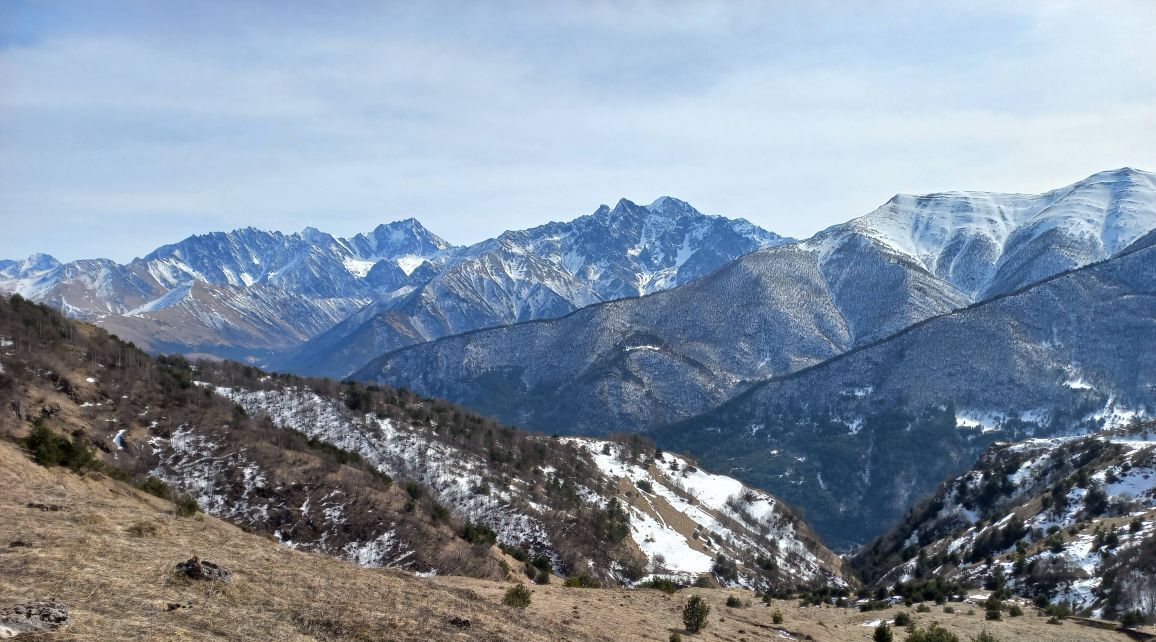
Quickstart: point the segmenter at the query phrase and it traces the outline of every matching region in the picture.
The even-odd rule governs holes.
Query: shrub
[[[1023,616],[1024,612],[1022,608],[1017,605],[1012,605],[1009,609],[1009,615],[1012,617],[1016,617]]]
[[[602,588],[602,583],[601,581],[586,574],[582,574],[568,577],[564,581],[564,586],[570,588]]]
[[[893,642],[893,633],[890,626],[885,623],[881,623],[875,627],[873,637],[873,642]]]
[[[998,638],[986,630],[982,630],[979,635],[972,639],[972,642],[999,642]]]
[[[988,609],[985,615],[985,619],[991,621],[996,621],[1001,620],[1001,611],[997,609]]]
[[[65,466],[77,472],[96,467],[97,461],[92,451],[84,441],[82,433],[74,433],[71,440],[56,434],[44,424],[42,420],[37,420],[34,428],[24,442],[25,446],[31,451],[35,462],[43,466]]]
[[[1048,618],[1046,623],[1052,625],[1062,625],[1062,620],[1054,615]]]
[[[1143,613],[1138,610],[1131,610],[1122,614],[1120,618],[1120,626],[1127,628],[1132,628],[1144,624],[1146,619]]]
[[[191,517],[201,510],[199,506],[194,498],[189,495],[185,495],[173,503],[175,506],[175,512],[178,517]]]
[[[933,622],[925,629],[912,628],[905,642],[960,642],[958,636],[941,626],[937,623]]]
[[[780,610],[775,610],[772,615],[772,621],[775,625],[783,623],[784,617]]]
[[[692,633],[696,633],[707,627],[707,618],[710,612],[710,607],[700,596],[692,595],[683,607],[682,619],[687,631]]]
[[[417,481],[408,481],[405,486],[405,490],[412,500],[419,500],[423,494],[423,488]]]
[[[954,608],[950,606],[944,606],[943,611],[944,613],[951,614],[955,612]]]
[[[170,495],[170,490],[168,484],[153,476],[149,476],[139,485],[140,489],[147,493],[162,499],[169,499]]]
[[[483,543],[493,544],[496,540],[496,533],[488,526],[484,524],[471,522],[466,521],[460,533],[461,537],[472,544]],[[526,561],[526,554],[518,549],[513,550],[522,553],[522,557],[517,556],[505,547],[503,547],[503,551],[521,561]]]
[[[540,570],[549,572],[552,568],[552,564],[550,558],[545,555],[537,555],[531,563],[534,567]]]
[[[636,485],[640,490],[649,494],[653,494],[653,489],[652,485],[650,481],[643,479],[645,480],[639,480]]]
[[[721,580],[727,580],[734,581],[738,576],[737,563],[733,560],[728,558],[720,553],[716,557],[712,567],[712,572]]]
[[[673,594],[682,587],[675,582],[666,578],[653,578],[639,585],[640,588],[648,588],[658,590],[668,594]],[[728,598],[728,606],[730,605]]]
[[[930,607],[924,604],[920,604],[916,609],[916,612],[920,613],[924,613],[932,611]]]
[[[550,584],[549,583],[550,576],[548,571],[543,570],[539,570],[534,578],[534,582],[537,584],[542,585]]]
[[[741,608],[742,604],[741,600],[737,597],[733,596],[728,596],[726,600],[726,606],[730,608]]]
[[[499,548],[506,554],[512,557],[519,562],[527,562],[529,559],[529,555],[524,549],[504,544],[499,544]],[[475,524],[473,528],[481,533],[488,531],[496,541],[496,536],[491,529],[483,525]],[[463,534],[466,539],[474,543],[474,540],[471,540]],[[482,537],[480,535],[475,537]],[[488,538],[490,535],[486,535]]]
[[[894,624],[898,627],[904,627],[908,625],[912,622],[910,614],[906,612],[900,612],[895,616],[894,620]]]
[[[682,642],[682,637],[680,633],[675,632],[670,635],[669,642]]]
[[[519,584],[507,590],[503,598],[503,604],[514,608],[525,609],[531,604],[531,592],[526,586]]]

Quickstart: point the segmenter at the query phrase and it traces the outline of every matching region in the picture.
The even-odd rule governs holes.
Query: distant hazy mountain
[[[122,265],[105,259],[85,260],[62,264],[44,255],[0,263],[0,291],[14,292],[64,310],[68,315],[101,324],[123,337],[153,350],[208,353],[238,358],[263,357],[317,335],[374,299],[392,296],[410,286],[409,276],[428,261],[441,262],[453,247],[411,219],[377,227],[371,234],[341,240],[311,228],[289,235],[250,228],[190,237]]]
[[[426,283],[403,296],[373,303],[307,344],[272,362],[275,368],[344,378],[381,353],[445,336],[529,320],[555,318],[594,303],[658,292],[703,277],[734,259],[757,249],[790,241],[744,221],[704,215],[684,202],[666,196],[645,207],[623,199],[612,209],[604,205],[592,214],[564,223],[551,223],[527,230],[508,232],[463,250]]]
[[[1156,181],[1152,174],[1126,169],[1097,174],[1068,187],[1037,196],[962,193],[896,197],[872,214],[831,228],[802,243],[770,248],[745,256],[704,279],[660,294],[592,306],[560,319],[502,327],[445,338],[386,354],[355,375],[450,398],[510,421],[547,431],[590,432],[640,430],[709,410],[762,379],[797,371],[921,321],[1075,266],[1107,258],[1156,225]]]
[[[452,246],[411,219],[380,226],[372,232],[343,240],[311,228],[294,235],[248,229],[194,236],[123,265],[102,258],[61,264],[46,254],[19,261],[0,261],[0,289],[60,308],[69,315],[98,323],[148,349],[167,352],[202,353],[250,360],[300,372],[344,376],[384,351],[449,334],[530,319],[556,317],[596,302],[662,290],[701,277],[744,253],[786,240],[744,221],[703,215],[682,201],[664,197],[644,208],[625,201],[567,223],[553,223],[525,231],[513,231],[464,249]]]

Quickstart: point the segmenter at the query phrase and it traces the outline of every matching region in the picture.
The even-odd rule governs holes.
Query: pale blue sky
[[[98,255],[125,260],[193,233],[247,226],[296,231],[310,225],[343,236],[370,229],[378,223],[414,216],[452,242],[470,243],[509,229],[576,217],[623,196],[644,203],[666,193],[689,201],[705,212],[747,218],[779,233],[801,237],[873,209],[895,192],[977,189],[1034,192],[1070,183],[1098,170],[1126,166],[1156,170],[1156,3],[1150,2],[621,2],[271,2],[2,0],[0,12],[0,257],[15,258],[42,250],[66,260]]]

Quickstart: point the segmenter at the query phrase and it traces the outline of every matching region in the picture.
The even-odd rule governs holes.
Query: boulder
[[[21,634],[47,630],[53,630],[70,625],[70,617],[67,607],[53,598],[38,600],[0,608],[0,639],[12,638]]]
[[[224,567],[206,560],[202,560],[197,557],[194,557],[184,562],[178,563],[176,566],[178,573],[193,580],[214,581],[226,583],[231,582],[232,576],[232,572]]]

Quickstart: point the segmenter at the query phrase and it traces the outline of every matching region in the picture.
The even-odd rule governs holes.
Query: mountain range
[[[946,475],[970,464],[997,430],[1075,431],[1099,420],[1123,420],[1152,412],[1152,377],[1141,356],[1152,339],[1150,230],[1156,227],[1156,181],[1150,173],[1118,169],[1039,196],[961,193],[895,198],[877,211],[799,243],[752,252],[698,282],[655,295],[592,306],[565,317],[458,335],[389,353],[355,375],[450,398],[513,423],[551,432],[651,431],[663,447],[691,450],[711,465],[801,505],[824,540],[837,547],[861,543],[896,519],[909,501],[929,491]],[[929,454],[904,461],[896,447]]]
[[[164,352],[199,353],[239,359],[260,359],[314,337],[376,298],[410,287],[409,275],[420,273],[424,265],[439,261],[453,247],[411,219],[377,227],[372,233],[341,240],[311,228],[290,235],[251,228],[194,236],[122,265],[106,259],[81,260],[63,264],[48,256],[37,255],[25,260],[0,262],[1,289],[57,308],[74,317],[94,322],[150,350]]]
[[[941,479],[968,467],[992,440],[1087,432],[1120,425],[1156,414],[1156,371],[1144,356],[1156,347],[1156,234],[1150,233],[1115,258],[1057,275],[1036,285],[921,323],[895,335],[798,372],[761,382],[736,398],[697,417],[652,432],[659,444],[692,449],[708,464],[782,495],[787,501],[807,507],[809,519],[830,544],[864,543],[863,533],[876,534],[898,519],[914,500],[930,492]]]
[[[964,192],[896,196],[874,211],[798,242],[738,220],[705,215],[668,196],[642,207],[626,200],[570,221],[516,231],[467,247],[452,246],[412,220],[381,226],[372,233],[342,240],[312,229],[291,235],[249,229],[192,237],[121,266],[105,259],[62,264],[44,255],[0,263],[0,289],[43,301],[152,350],[240,358],[275,369],[382,383],[457,402],[503,422],[549,433],[599,435],[621,431],[649,432],[666,449],[692,452],[709,465],[800,505],[829,545],[859,545],[897,520],[906,506],[945,476],[963,470],[993,439],[1088,430],[1152,414],[1151,376],[1141,357],[1151,338],[1149,233],[1156,227],[1156,176],[1126,167],[1099,173],[1060,189],[1035,195]],[[902,459],[896,449],[915,447],[930,453],[917,464]]]
[[[646,207],[622,199],[613,208],[603,205],[594,213],[566,223],[552,223],[527,230],[513,231],[458,251],[429,281],[400,296],[373,303],[309,342],[270,362],[274,368],[343,378],[380,354],[445,336],[524,321],[558,317],[595,303],[643,295],[688,283],[710,273],[738,257],[758,249],[791,241],[744,221],[704,215],[683,201],[664,196]]]
[[[514,325],[449,337],[387,353],[356,374],[355,378],[411,386],[424,393],[447,397],[518,424],[549,431],[595,433],[610,430],[643,430],[705,412],[765,379],[794,372],[900,331],[916,323],[1016,289],[1065,270],[1109,258],[1156,226],[1156,177],[1133,169],[1100,173],[1070,186],[1037,196],[955,193],[917,197],[897,196],[871,214],[828,229],[806,241],[764,249],[742,257],[702,280],[658,294],[596,305],[555,320]]]
[[[172,515],[103,528],[104,542],[116,546],[189,530],[179,520],[200,510],[283,545],[365,565],[489,582],[654,588],[672,594],[684,587],[759,592],[767,605],[824,604],[870,611],[934,600],[984,604],[984,623],[1022,617],[1033,602],[1045,631],[1074,612],[1099,631],[1113,618],[1125,627],[1152,620],[1156,461],[1151,433],[1156,412],[1156,297],[1156,175],[1125,167],[1039,195],[961,192],[895,197],[876,210],[799,242],[738,220],[707,216],[668,196],[643,207],[625,200],[572,221],[511,232],[469,247],[455,247],[409,219],[343,240],[313,229],[290,235],[250,229],[191,237],[123,265],[99,258],[63,264],[44,254],[1,263],[0,370],[0,457],[44,487],[129,499],[138,509],[117,514],[155,513],[154,494]],[[892,619],[837,620],[853,630],[845,639],[886,635]],[[9,548],[50,549],[53,538],[14,532]],[[77,507],[20,499],[17,510],[72,511]],[[777,610],[768,625],[741,622],[796,639]],[[750,604],[728,594],[726,620],[736,620]],[[27,472],[29,460],[83,474]],[[945,604],[942,618],[966,629],[966,615]],[[939,626],[921,620],[907,629],[912,639]],[[273,374],[254,365],[341,378]],[[76,514],[68,522],[100,525],[95,516]]]
[[[0,290],[52,305],[73,317],[92,321],[149,350],[234,358],[304,373],[343,377],[383,352],[454,333],[526,320],[559,316],[592,303],[662,290],[693,280],[754,249],[789,241],[742,220],[704,215],[680,200],[664,197],[645,207],[623,199],[613,208],[603,205],[594,214],[522,231],[513,231],[468,247],[453,246],[411,219],[379,226],[373,232],[344,239],[310,228],[294,235],[248,229],[194,236],[122,265],[103,258],[62,263],[44,254],[0,262]]]

